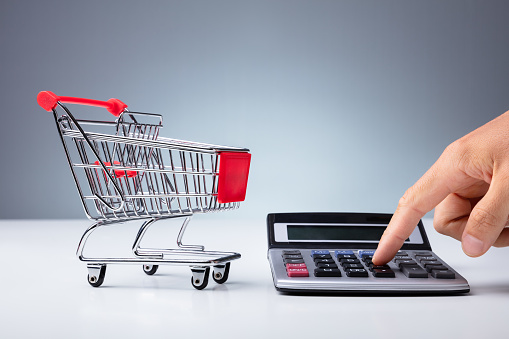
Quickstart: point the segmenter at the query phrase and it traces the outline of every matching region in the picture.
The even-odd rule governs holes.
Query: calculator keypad
[[[374,265],[372,261],[374,250],[361,250],[357,251],[349,250],[337,250],[333,252],[326,250],[311,250],[311,261],[314,265],[311,269],[315,277],[343,277],[343,272],[345,277],[353,277],[366,278],[370,276],[377,278],[395,278],[398,270],[407,278],[414,279],[414,278],[425,279],[431,278],[438,279],[456,279],[455,273],[449,269],[437,258],[430,252],[417,251],[419,252],[409,253],[405,251],[399,251],[393,260],[391,265]],[[308,265],[300,250],[284,250],[282,254],[282,259],[285,265],[288,277],[294,278],[305,277],[309,277],[309,272]]]

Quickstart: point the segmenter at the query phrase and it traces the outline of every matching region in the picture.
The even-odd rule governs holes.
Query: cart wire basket
[[[38,104],[47,111],[52,111],[65,154],[86,215],[95,222],[84,233],[78,246],[77,257],[87,263],[89,284],[95,287],[101,286],[104,281],[107,264],[140,264],[146,274],[153,275],[161,264],[190,266],[192,273],[191,283],[197,290],[207,287],[211,266],[213,280],[220,284],[228,280],[231,261],[240,258],[241,254],[233,252],[206,251],[203,245],[187,245],[182,243],[182,238],[193,214],[236,209],[245,198],[251,157],[248,149],[207,144],[160,137],[159,133],[162,126],[162,116],[158,114],[131,112],[123,102],[117,99],[110,99],[106,101],[60,96],[48,91],[41,91],[37,97]],[[134,240],[131,257],[88,257],[84,255],[85,246],[90,235],[101,226],[127,222],[141,219],[142,224]],[[182,218],[182,225],[177,237],[177,246],[170,248],[147,248],[140,245],[149,227],[159,220],[168,218]],[[116,121],[83,120],[76,119],[64,103],[102,107],[115,116]]]

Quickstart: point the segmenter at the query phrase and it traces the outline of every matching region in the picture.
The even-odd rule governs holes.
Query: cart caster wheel
[[[206,267],[206,268],[191,268],[193,275],[191,278],[191,282],[194,288],[201,290],[205,288],[208,284],[209,275],[210,271],[210,267]]]
[[[144,271],[147,275],[151,275],[155,274],[158,269],[158,265],[151,265],[145,264],[147,265],[143,265],[143,269]]]
[[[218,265],[214,266],[214,268],[212,276],[214,281],[219,284],[226,282],[229,276],[230,264],[230,262],[228,262],[224,265]]]
[[[104,281],[106,269],[106,265],[101,265],[99,269],[99,267],[89,267],[88,281],[90,285],[94,287],[98,287],[102,285]]]

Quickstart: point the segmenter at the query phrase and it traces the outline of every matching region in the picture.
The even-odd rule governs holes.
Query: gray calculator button
[[[395,254],[398,256],[408,256],[408,253],[404,251],[399,251]]]
[[[455,273],[449,270],[445,271],[439,270],[432,270],[431,273],[432,276],[437,279],[455,279]]]
[[[419,267],[411,266],[403,266],[401,269],[402,272],[409,278],[428,278],[428,273],[423,269]]]

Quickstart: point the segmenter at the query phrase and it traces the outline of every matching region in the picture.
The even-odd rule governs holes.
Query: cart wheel
[[[101,267],[98,275],[92,274],[92,276],[89,272],[88,277],[88,281],[90,285],[94,287],[98,287],[102,285],[104,281],[106,269],[106,265],[101,265]]]
[[[158,265],[151,265],[145,264],[147,265],[143,265],[143,269],[144,271],[147,275],[151,275],[155,274],[158,269]]]
[[[192,271],[193,275],[191,278],[191,282],[194,288],[201,290],[205,288],[208,284],[209,275],[210,271],[210,267],[205,267],[207,268],[192,268]]]
[[[214,266],[214,268],[212,276],[214,281],[219,284],[226,282],[229,276],[230,264],[230,262],[228,262],[224,265],[218,265]]]

